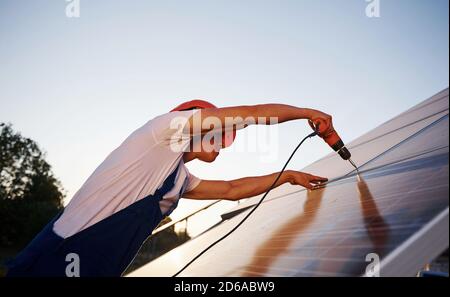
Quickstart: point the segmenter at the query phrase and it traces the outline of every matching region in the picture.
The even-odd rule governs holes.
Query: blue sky
[[[449,61],[448,0],[380,0],[381,18],[368,18],[365,14],[366,1],[362,0],[311,0],[275,1],[253,0],[237,1],[229,0],[205,1],[81,0],[81,17],[69,19],[65,14],[66,1],[62,0],[0,0],[0,121],[10,122],[24,135],[37,141],[45,151],[55,173],[68,191],[69,199],[101,161],[135,129],[150,119],[169,110],[183,100],[198,98],[207,99],[220,106],[276,102],[319,109],[333,115],[335,125],[342,137],[347,142],[448,86]],[[262,152],[224,152],[214,164],[189,163],[192,172],[202,178],[235,178],[248,175],[257,175],[279,170],[295,145],[309,130],[304,120],[280,125],[277,159],[266,164],[260,161]],[[289,168],[299,169],[331,151],[321,140],[315,139],[304,145]],[[245,141],[245,135],[239,133],[237,141]],[[268,129],[263,126],[250,129]]]

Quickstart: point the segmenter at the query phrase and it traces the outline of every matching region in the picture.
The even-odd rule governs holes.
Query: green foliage
[[[21,249],[41,230],[46,223],[62,209],[64,196],[60,182],[54,177],[50,165],[44,160],[45,156],[34,141],[13,131],[11,124],[0,123],[0,248],[7,248],[11,247]]]

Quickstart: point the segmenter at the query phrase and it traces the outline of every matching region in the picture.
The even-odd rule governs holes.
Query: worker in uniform
[[[47,225],[9,265],[7,276],[74,276],[69,269],[72,260],[78,260],[78,272],[75,276],[121,276],[133,259],[144,242],[165,216],[169,215],[176,208],[181,197],[192,199],[221,199],[235,201],[267,192],[279,173],[255,177],[247,177],[229,181],[215,180],[201,180],[189,172],[184,164],[195,159],[212,163],[219,154],[220,149],[227,147],[234,141],[237,130],[252,124],[269,124],[268,118],[276,117],[279,123],[292,120],[303,119],[331,126],[331,117],[320,111],[280,104],[267,104],[218,108],[207,101],[194,100],[183,103],[172,110],[149,121],[130,135],[98,166],[72,198],[66,207],[54,218]],[[291,170],[285,170],[274,187],[287,183],[311,189],[321,183],[326,182],[326,178]],[[231,124],[228,118],[239,119]],[[202,124],[196,126],[196,119]]]

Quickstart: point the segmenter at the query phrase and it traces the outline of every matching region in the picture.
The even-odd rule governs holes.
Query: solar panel
[[[448,180],[449,147],[448,88],[357,139],[348,145],[354,161],[361,166],[359,176],[349,164],[333,153],[305,168],[304,171],[333,178],[328,186],[320,190],[308,191],[291,186],[283,186],[271,192],[266,200],[246,222],[229,237],[212,248],[184,271],[181,276],[363,276],[368,264],[366,256],[375,253],[381,259],[381,276],[413,276],[424,265],[448,247],[448,209],[449,203]],[[203,249],[235,226],[245,215],[259,197],[254,197],[246,201],[224,216],[228,218],[219,225],[135,271],[129,276],[172,276]]]

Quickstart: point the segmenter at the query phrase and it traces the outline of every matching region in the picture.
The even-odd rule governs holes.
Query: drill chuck
[[[340,155],[342,159],[347,160],[351,158],[351,154],[349,150],[347,149],[345,145],[341,139],[339,139],[335,144],[331,146],[333,150],[337,152]]]

